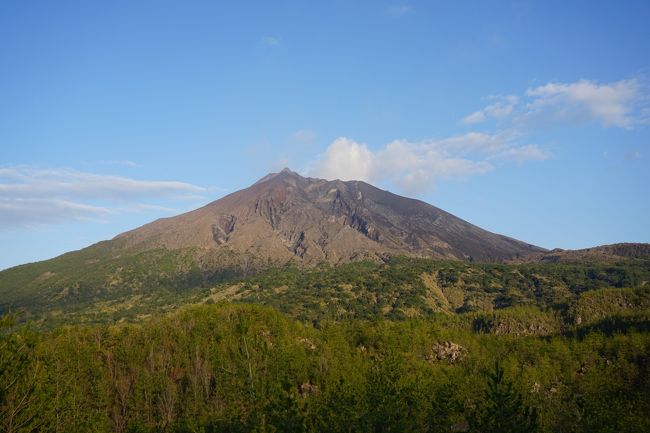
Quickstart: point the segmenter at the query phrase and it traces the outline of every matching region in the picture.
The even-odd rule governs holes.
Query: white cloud
[[[509,95],[503,96],[502,95],[489,97],[495,102],[493,102],[482,109],[467,116],[462,120],[462,123],[467,124],[474,124],[484,122],[490,118],[497,119],[501,119],[510,115],[513,111],[519,99],[516,95]]]
[[[541,161],[549,159],[550,155],[535,145],[530,144],[524,146],[509,148],[500,153],[497,157],[504,159],[508,159],[513,160],[520,164],[526,161],[533,160]]]
[[[56,197],[125,200],[152,197],[177,197],[204,192],[205,188],[186,183],[174,181],[147,181],[118,176],[97,174],[67,169],[38,169],[25,167],[0,168],[0,197],[13,197],[17,198],[36,197]]]
[[[462,123],[467,124],[475,124],[484,122],[487,118],[483,110],[479,110],[479,111],[474,112],[467,116],[463,118]]]
[[[463,157],[461,152],[453,151],[445,140],[420,143],[413,143],[403,140],[395,140],[376,153],[376,174],[377,180],[389,180],[408,192],[416,192],[428,189],[436,180],[454,178],[458,179],[486,173],[494,167],[486,160],[476,160]]]
[[[395,140],[376,150],[372,150],[366,145],[344,137],[336,139],[312,166],[308,174],[328,179],[359,180],[370,182],[389,182],[410,193],[426,190],[440,179],[459,179],[483,174],[495,168],[493,161],[502,161],[513,160],[520,162],[545,159],[547,155],[535,145],[517,145],[518,134],[510,133],[489,134],[472,132],[439,140],[432,140],[414,143],[406,140]]]
[[[158,199],[193,199],[207,191],[205,188],[187,183],[174,181],[147,181],[118,176],[98,174],[67,169],[52,168],[47,169],[20,166],[0,168],[0,228],[12,226],[21,226],[93,218],[113,212],[122,212],[152,210],[163,210],[158,204],[140,203],[144,201]]]
[[[531,126],[538,126],[550,121],[557,123],[582,123],[588,121],[595,121],[606,127],[632,128],[650,122],[650,96],[644,83],[639,78],[608,83],[583,80],[572,83],[550,83],[529,89],[522,95],[499,95],[487,97],[487,105],[462,119],[463,124],[475,124],[492,120],[500,120],[497,132],[470,132],[441,139],[412,142],[405,140],[395,140],[379,148],[373,148],[345,137],[337,138],[318,159],[310,165],[309,174],[329,179],[360,180],[372,182],[387,182],[408,192],[416,192],[429,188],[441,179],[454,179],[480,175],[508,163],[521,164],[528,161],[543,161],[550,158],[550,153],[538,145],[525,142],[525,134],[531,134]],[[636,158],[636,154],[628,157]]]
[[[527,90],[526,94],[533,99],[528,105],[528,114],[551,112],[570,120],[596,120],[606,127],[612,126],[624,128],[629,128],[637,124],[637,105],[642,98],[640,82],[636,79],[630,79],[606,84],[600,84],[594,81],[583,80],[573,83],[551,83]]]
[[[328,179],[357,180],[371,181],[373,177],[374,166],[374,161],[375,157],[365,144],[361,144],[345,137],[340,137],[333,141],[322,156],[316,165],[315,172],[320,176]]]
[[[526,90],[524,95],[491,96],[492,102],[483,108],[464,117],[461,123],[469,125],[481,123],[491,119],[502,120],[511,119],[515,124],[572,123],[578,124],[595,121],[606,127],[632,128],[650,121],[650,109],[647,105],[650,97],[642,81],[636,78],[608,83],[600,83],[588,80],[581,80],[571,83],[552,82]]]
[[[493,134],[476,132],[471,132],[431,142],[448,153],[459,155],[465,155],[475,153],[484,155],[489,154],[495,154],[506,148],[512,147],[512,143],[516,140],[520,138],[520,134],[513,131],[504,131]]]
[[[27,227],[43,224],[50,224],[78,220],[98,219],[112,213],[108,208],[58,199],[36,198],[0,198],[0,228]]]

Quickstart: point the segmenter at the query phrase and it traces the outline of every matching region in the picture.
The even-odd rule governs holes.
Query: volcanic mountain
[[[281,264],[290,261],[313,264],[325,261],[333,264],[363,259],[375,259],[396,255],[493,262],[541,251],[538,247],[507,237],[488,232],[424,202],[399,196],[360,181],[332,181],[303,177],[287,168],[280,172],[267,175],[248,188],[228,195],[201,208],[175,217],[161,219],[118,236],[114,240],[122,248],[144,250],[162,247],[170,250],[193,247],[213,253],[218,257],[235,261],[243,259]]]
[[[265,176],[256,183],[188,213],[169,218],[160,219],[106,241],[44,261],[17,266],[0,272],[0,315],[21,310],[22,317],[43,324],[139,320],[192,303],[234,301],[264,303],[290,311],[302,320],[351,314],[355,317],[373,317],[380,313],[403,317],[431,312],[489,311],[509,305],[566,303],[590,286],[647,284],[649,244],[616,244],[575,251],[550,251],[482,229],[422,201],[401,197],[360,181],[327,180],[304,177],[287,169]],[[471,261],[501,263],[472,265]],[[366,259],[375,263],[347,263]],[[572,263],[567,268],[552,263]],[[418,258],[443,259],[447,261],[422,260]]]
[[[488,262],[516,261],[546,251],[532,245],[486,231],[424,202],[399,196],[359,181],[331,181],[304,177],[287,169],[277,173],[269,174],[248,188],[235,192],[196,210],[173,217],[160,219],[106,241],[41,262],[22,265],[0,272],[0,313],[26,307],[30,312],[83,310],[101,303],[142,296],[165,297],[261,271],[270,267],[292,263],[299,266],[313,266],[323,263],[338,264],[361,260],[385,261],[392,256],[405,256]]]

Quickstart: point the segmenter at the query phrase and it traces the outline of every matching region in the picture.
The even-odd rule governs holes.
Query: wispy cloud
[[[309,166],[308,173],[329,179],[358,180],[373,182],[388,182],[407,192],[418,192],[429,188],[440,180],[464,178],[483,174],[505,164],[513,163],[520,164],[530,161],[544,161],[550,157],[550,153],[539,145],[527,142],[526,136],[531,133],[532,127],[548,122],[575,123],[593,122],[602,127],[632,128],[647,123],[650,118],[649,95],[641,79],[630,79],[607,83],[583,80],[572,83],[549,83],[528,89],[520,95],[499,95],[486,97],[488,103],[482,108],[471,113],[462,119],[462,124],[471,125],[489,121],[498,121],[494,132],[470,132],[445,138],[419,141],[395,140],[380,147],[371,147],[347,137],[336,138]],[[634,153],[629,159],[639,158],[640,154]]]
[[[0,229],[20,227],[30,227],[35,225],[50,224],[73,221],[74,220],[96,220],[104,217],[111,213],[109,209],[105,207],[96,206],[59,199],[35,198],[0,198]]]
[[[474,124],[483,122],[490,118],[497,119],[501,119],[510,115],[513,111],[519,99],[516,95],[508,95],[504,96],[498,95],[500,96],[492,96],[487,99],[492,99],[491,103],[482,109],[474,112],[465,117],[462,121],[465,124]]]
[[[317,137],[317,135],[314,131],[306,129],[302,129],[296,131],[291,134],[290,139],[293,142],[308,145],[310,146],[314,144]]]
[[[341,137],[333,141],[323,154],[312,165],[308,173],[328,179],[361,180],[372,182],[390,182],[409,193],[420,192],[431,187],[439,180],[465,178],[486,173],[494,168],[496,164],[511,160],[521,163],[528,160],[542,160],[548,158],[549,154],[533,144],[518,145],[518,135],[511,133],[488,134],[474,132],[442,139],[419,142],[410,142],[406,140],[395,140],[376,150],[370,149],[366,144],[357,142],[349,138]]]
[[[165,206],[156,205],[152,204],[140,203],[128,207],[125,211],[131,211],[133,210],[141,212],[157,211],[168,213],[180,212],[178,209]]]
[[[280,46],[282,42],[282,38],[278,36],[277,36],[266,35],[261,38],[261,44],[268,47],[275,47]]]
[[[584,79],[574,83],[550,83],[526,90],[526,95],[533,99],[526,105],[526,116],[549,114],[556,118],[567,120],[587,121],[594,120],[606,127],[630,128],[643,121],[640,117],[640,104],[644,98],[641,84],[637,78],[602,84]]]
[[[108,165],[123,166],[133,168],[139,167],[141,166],[137,163],[133,161],[129,160],[119,160],[115,159],[117,160],[103,160],[97,161],[97,164],[104,165]],[[88,164],[86,165],[90,165],[92,164]]]
[[[183,182],[142,180],[119,176],[92,173],[60,168],[39,168],[19,166],[17,167],[0,167],[0,228],[19,226],[102,217],[114,212],[120,212],[169,209],[156,204],[143,203],[143,201],[166,199],[194,199],[207,191],[206,188]]]
[[[385,13],[390,16],[402,16],[411,13],[413,10],[413,5],[406,3],[400,3],[389,6],[385,9]]]
[[[126,200],[130,200],[146,197],[177,197],[204,192],[205,188],[182,182],[172,181],[155,181],[139,180],[126,177],[91,173],[67,169],[39,169],[27,167],[6,167],[0,169],[0,197],[15,197],[19,198],[34,197],[57,197]]]
[[[521,164],[527,161],[535,161],[533,160],[542,161],[547,159],[551,156],[547,151],[541,150],[538,146],[529,144],[517,147],[512,147],[505,150],[496,156],[499,158],[507,160],[512,160],[520,164]]]
[[[496,99],[485,107],[470,114],[462,119],[463,124],[477,124],[493,119],[509,119],[519,124],[526,123],[558,123],[581,124],[589,122],[596,122],[604,127],[630,128],[647,123],[650,118],[648,104],[650,96],[641,79],[634,78],[608,83],[603,83],[587,80],[581,80],[571,83],[552,82],[526,90],[522,96],[514,95],[491,97]]]
[[[643,159],[644,157],[643,153],[639,150],[630,150],[626,152],[625,151],[624,157],[626,160],[631,161],[638,161]]]

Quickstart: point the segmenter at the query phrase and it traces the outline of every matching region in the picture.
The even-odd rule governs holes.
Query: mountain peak
[[[286,167],[279,172],[273,172],[266,175],[252,185],[256,185],[270,180],[280,176],[295,176],[301,178],[303,177],[299,174]]]
[[[501,261],[544,250],[520,241],[486,231],[422,201],[399,196],[362,182],[306,178],[286,167],[279,172],[267,174],[250,187],[233,193],[194,211],[171,218],[162,219],[118,236],[125,246],[141,249],[164,248],[170,249],[197,248],[222,260],[227,256],[228,266],[251,262],[283,264],[292,260],[312,265],[325,261],[333,264],[365,259],[382,260],[389,256],[401,255],[462,260]]]

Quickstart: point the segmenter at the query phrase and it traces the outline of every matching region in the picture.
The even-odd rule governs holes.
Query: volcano
[[[192,247],[224,257],[246,257],[257,262],[280,263],[295,261],[306,264],[325,262],[335,264],[364,259],[382,259],[394,255],[488,262],[501,261],[545,250],[533,245],[484,230],[427,203],[393,194],[361,181],[327,180],[305,177],[285,168],[280,172],[267,175],[248,188],[235,192],[198,209],[175,217],[160,219],[136,229],[117,236],[114,240],[121,248],[143,250],[156,248],[179,249]]]

